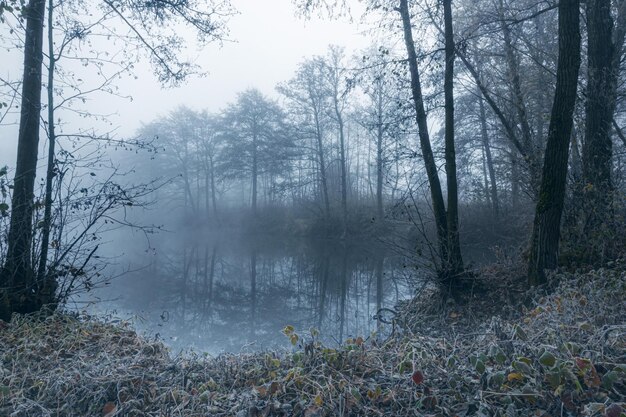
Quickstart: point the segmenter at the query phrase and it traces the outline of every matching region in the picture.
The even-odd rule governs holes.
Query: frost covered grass
[[[626,274],[623,267],[576,274],[562,274],[554,278],[559,283],[545,296],[538,290],[522,295],[532,301],[523,314],[483,320],[471,330],[463,319],[473,315],[471,307],[459,307],[445,312],[446,323],[462,322],[466,325],[444,331],[420,331],[419,315],[406,313],[400,318],[417,317],[387,342],[355,338],[336,349],[323,346],[314,338],[288,326],[284,332],[299,348],[293,352],[276,352],[210,357],[202,355],[172,356],[162,344],[138,336],[128,325],[107,323],[90,318],[78,318],[60,314],[41,320],[30,317],[17,317],[0,329],[0,415],[14,416],[335,416],[389,415],[402,416],[428,415],[437,416],[598,416],[619,417],[626,405]],[[433,315],[422,315],[421,321],[433,322]],[[404,309],[418,308],[415,302]]]

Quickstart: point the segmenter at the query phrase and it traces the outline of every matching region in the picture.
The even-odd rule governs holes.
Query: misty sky
[[[329,44],[345,45],[348,52],[367,47],[367,41],[357,24],[344,21],[328,21],[320,19],[304,20],[296,16],[292,0],[274,0],[270,2],[257,0],[232,0],[233,6],[241,13],[231,18],[229,25],[231,42],[226,42],[221,46],[212,43],[201,50],[194,46],[191,51],[196,57],[195,62],[209,74],[205,77],[194,77],[178,89],[161,88],[146,62],[136,68],[137,80],[129,78],[120,81],[118,85],[123,93],[132,96],[133,101],[102,95],[94,96],[87,106],[92,111],[103,114],[115,114],[108,118],[118,137],[131,136],[140,125],[168,112],[180,105],[186,105],[195,109],[219,110],[234,99],[237,93],[251,87],[259,88],[263,93],[275,96],[274,88],[277,83],[288,80],[292,75],[297,65],[303,58],[318,54],[324,54]],[[0,125],[0,165],[14,166],[17,126],[9,120],[5,120],[4,125]],[[1,50],[0,55],[0,77],[6,80],[16,80],[21,78],[22,57],[18,51]],[[77,119],[70,122],[97,126],[97,122],[87,119]]]

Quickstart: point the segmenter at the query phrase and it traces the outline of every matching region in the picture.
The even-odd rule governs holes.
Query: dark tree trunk
[[[416,113],[416,117],[419,133],[420,145],[429,183],[436,226],[440,253],[443,263],[441,272],[445,273],[446,261],[448,259],[447,248],[448,233],[447,230],[447,218],[441,186],[431,145],[428,129],[427,118],[424,106],[421,83],[412,31],[411,20],[408,4],[408,0],[400,0],[398,11],[402,17],[404,38],[406,47],[411,78],[411,86],[413,99]]]
[[[601,258],[607,255],[605,241],[612,239],[608,234],[612,216],[611,209],[614,191],[611,175],[612,165],[612,145],[611,134],[613,115],[615,108],[618,67],[613,69],[614,56],[619,53],[613,43],[613,23],[610,0],[588,0],[586,6],[588,45],[588,69],[586,103],[585,107],[586,119],[585,141],[583,145],[583,172],[584,218],[583,238],[587,253],[593,258]]]
[[[22,98],[16,167],[6,262],[0,275],[0,285],[7,293],[2,295],[2,305],[0,309],[0,318],[9,320],[12,312],[26,313],[39,310],[42,304],[34,290],[35,278],[31,257],[33,228],[32,224],[33,206],[39,139],[39,124],[41,105],[43,47],[43,32],[46,0],[30,0],[25,10],[26,24],[24,51],[24,66],[22,90]]]
[[[452,17],[451,0],[443,0],[444,14],[445,60],[444,87],[445,113],[445,157],[447,188],[447,198],[448,202],[447,209],[448,253],[447,267],[450,278],[460,275],[464,268],[460,246],[458,212],[458,189],[455,144],[454,107],[454,71],[455,49]]]
[[[555,95],[552,109],[542,175],[535,216],[531,245],[528,276],[530,285],[537,285],[546,281],[545,270],[556,269],[558,262],[558,253],[561,219],[565,194],[569,147],[573,123],[573,113],[575,105],[578,76],[580,65],[580,43],[579,12],[580,0],[561,0],[558,7],[559,19],[559,52]]]
[[[56,140],[55,127],[54,84],[54,78],[56,61],[54,53],[53,20],[54,3],[53,0],[48,0],[48,57],[49,61],[48,70],[48,83],[47,87],[48,105],[48,136],[49,142],[48,151],[43,224],[41,234],[41,253],[39,261],[37,276],[38,284],[41,289],[42,303],[49,305],[53,308],[55,304],[56,286],[56,280],[51,273],[47,273],[47,264],[51,230],[52,224],[52,202],[53,185],[56,174],[55,165],[56,161],[55,154]]]

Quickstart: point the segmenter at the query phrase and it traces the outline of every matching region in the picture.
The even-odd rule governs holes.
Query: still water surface
[[[374,331],[383,332],[390,330],[372,318],[381,307],[392,308],[400,300],[411,295],[411,281],[416,276],[408,260],[383,245],[374,242],[354,244],[328,241],[303,241],[259,237],[228,241],[210,239],[181,242],[175,238],[150,252],[132,255],[131,269],[143,265],[140,270],[126,274],[91,294],[91,298],[103,300],[88,306],[87,312],[98,314],[112,314],[118,317],[131,320],[136,328],[152,337],[158,336],[176,352],[189,349],[211,353],[251,351],[267,348],[290,347],[289,339],[280,332],[287,325],[295,326],[296,332],[307,333],[312,328],[318,329],[323,340],[330,344],[356,336],[369,337]]]

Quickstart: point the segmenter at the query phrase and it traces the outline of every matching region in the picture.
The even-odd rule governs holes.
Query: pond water
[[[331,344],[353,337],[384,333],[391,330],[372,318],[380,308],[392,308],[399,300],[410,296],[415,271],[405,257],[378,242],[345,243],[329,241],[303,241],[264,237],[225,240],[214,237],[190,240],[169,236],[157,247],[147,253],[138,253],[130,256],[129,268],[138,270],[126,274],[90,294],[90,299],[101,300],[85,308],[91,314],[109,314],[132,321],[135,327],[151,337],[159,337],[176,352],[189,349],[211,353],[251,351],[269,348],[290,348],[290,340],[280,331],[287,325],[294,326],[297,333],[306,334],[313,328],[319,330],[321,339]]]

